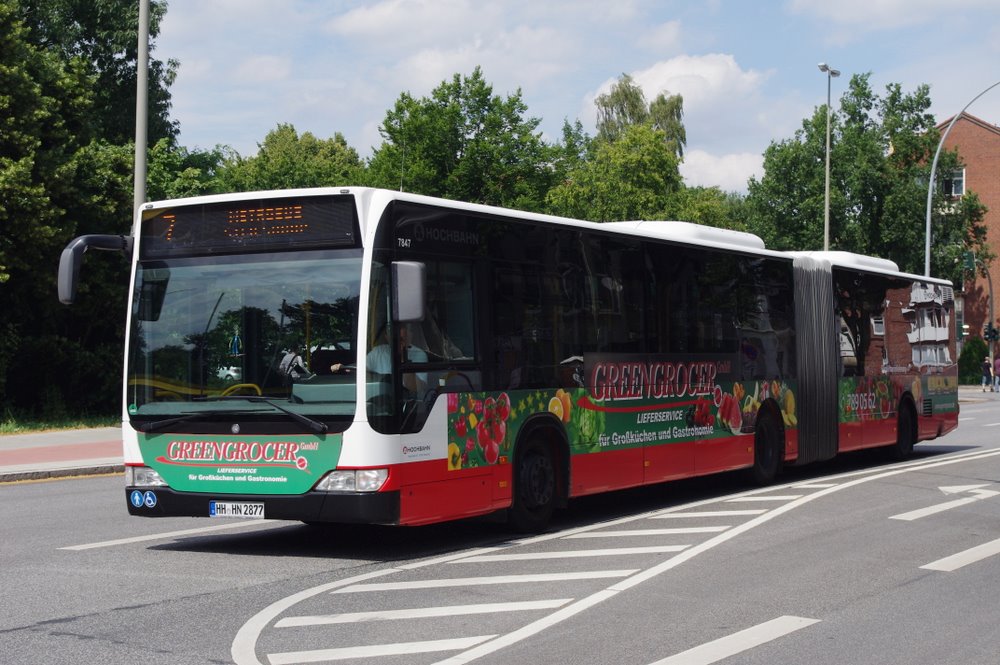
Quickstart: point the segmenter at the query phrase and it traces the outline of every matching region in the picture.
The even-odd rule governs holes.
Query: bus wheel
[[[891,458],[898,461],[905,459],[911,455],[916,439],[916,429],[915,414],[913,409],[908,403],[904,403],[899,407],[897,433],[897,440],[895,444],[889,446],[888,450]]]
[[[754,463],[751,469],[751,477],[756,484],[765,485],[772,483],[776,478],[781,465],[784,450],[782,430],[773,414],[769,412],[761,412],[758,417],[755,430],[754,455]]]
[[[514,472],[513,502],[509,512],[509,522],[518,532],[538,532],[546,527],[553,512],[556,500],[556,473],[550,448],[541,441],[535,440],[529,442],[524,450],[518,455]]]

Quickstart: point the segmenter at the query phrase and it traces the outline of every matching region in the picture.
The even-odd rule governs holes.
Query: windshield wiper
[[[183,415],[158,421],[148,421],[140,424],[136,427],[140,431],[148,433],[165,429],[175,425],[211,416],[234,415],[232,411],[213,410],[207,411],[189,412]]]
[[[206,397],[202,398],[196,397],[193,401],[245,401],[251,403],[262,403],[268,405],[281,412],[287,415],[294,420],[306,426],[314,432],[318,434],[324,434],[329,430],[326,424],[290,410],[284,407],[268,398],[250,395],[245,396],[237,395],[229,395],[231,396]]]

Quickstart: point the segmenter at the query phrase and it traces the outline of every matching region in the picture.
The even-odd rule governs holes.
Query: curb
[[[124,464],[103,464],[97,465],[52,469],[0,472],[0,484],[9,483],[67,478],[124,473]]]

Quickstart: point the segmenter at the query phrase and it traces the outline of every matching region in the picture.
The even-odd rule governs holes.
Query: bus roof
[[[802,255],[827,262],[834,266],[908,277],[914,280],[952,285],[948,280],[900,272],[898,265],[891,260],[840,251],[778,251],[767,248],[763,240],[755,234],[680,221],[654,220],[639,220],[602,223],[451,200],[411,193],[365,187],[321,187],[317,188],[282,189],[207,195],[142,203],[140,211],[165,207],[260,198],[354,194],[364,207],[376,201],[401,200],[489,214],[514,215],[522,219],[635,236],[667,240],[686,244],[734,250],[791,259]]]

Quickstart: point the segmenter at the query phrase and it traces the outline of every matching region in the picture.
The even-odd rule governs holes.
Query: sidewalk
[[[57,430],[37,433],[10,435],[0,435],[0,483],[17,481],[122,472],[124,468],[122,456],[121,429],[116,427],[74,430]]]
[[[121,434],[120,429],[111,427],[77,430],[63,430],[17,435],[0,435],[0,483],[74,476],[123,472]],[[978,402],[1000,398],[996,393],[982,392],[981,386],[960,386],[959,391],[959,403]]]

